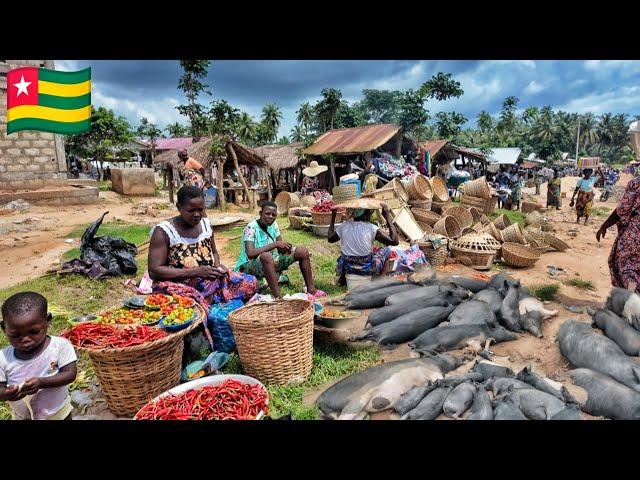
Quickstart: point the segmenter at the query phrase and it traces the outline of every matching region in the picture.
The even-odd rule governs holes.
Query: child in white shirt
[[[64,338],[46,335],[52,318],[48,310],[46,297],[34,292],[22,292],[9,297],[2,306],[2,319],[0,326],[7,337],[10,345],[0,351],[0,401],[8,401],[12,409],[13,419],[18,420],[40,419],[70,420],[72,408],[67,386],[75,380],[77,373],[76,354],[70,342]]]

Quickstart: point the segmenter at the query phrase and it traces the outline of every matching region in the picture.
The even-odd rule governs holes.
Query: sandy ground
[[[31,205],[26,212],[0,216],[0,267],[4,273],[0,276],[0,288],[5,288],[26,280],[40,276],[58,265],[64,252],[74,247],[79,247],[79,239],[69,239],[68,234],[76,228],[88,226],[105,212],[110,211],[103,222],[112,222],[119,219],[128,222],[151,227],[163,220],[176,215],[175,207],[168,202],[168,195],[161,197],[126,197],[110,191],[100,192],[100,203],[92,205],[53,207]],[[223,214],[210,210],[209,217],[216,217],[233,215],[245,218],[253,218],[250,214],[233,212]],[[152,205],[152,213],[139,214],[141,207]]]

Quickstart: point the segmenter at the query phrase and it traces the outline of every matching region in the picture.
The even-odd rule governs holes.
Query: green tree
[[[497,126],[497,129],[502,132],[511,133],[515,132],[516,122],[516,118],[515,111],[517,107],[519,101],[517,97],[513,96],[508,96],[503,102],[502,108]]]
[[[288,145],[291,143],[289,137],[285,136],[282,136],[282,137],[278,139],[277,144],[282,145]]]
[[[156,140],[161,137],[162,131],[154,124],[149,122],[147,118],[143,117],[140,124],[137,129],[136,132],[139,137],[148,141],[151,145],[151,157],[153,162],[155,158],[156,148]]]
[[[305,139],[308,136],[310,128],[312,127],[314,119],[314,112],[312,107],[309,102],[304,102],[300,107],[297,112],[297,121],[299,125],[301,125],[304,130],[304,135]]]
[[[350,128],[360,126],[366,124],[366,120],[364,118],[362,110],[357,106],[351,106],[347,101],[341,101],[335,117],[335,121],[334,128]]]
[[[178,88],[183,91],[187,99],[187,105],[179,105],[175,108],[182,114],[189,118],[190,122],[191,133],[194,142],[199,141],[201,137],[207,129],[207,121],[203,106],[198,101],[199,96],[204,93],[211,95],[210,89],[202,82],[206,78],[211,61],[209,60],[180,60],[180,64],[183,70],[183,74],[179,80],[178,84]]]
[[[424,98],[434,98],[439,101],[445,100],[452,97],[458,97],[463,96],[464,92],[459,81],[454,80],[452,74],[445,74],[440,72],[424,83],[422,85],[419,90],[420,95]]]
[[[209,111],[209,120],[211,133],[229,136],[237,136],[237,127],[240,117],[240,111],[236,108],[232,107],[227,101],[222,99],[220,100],[216,100],[211,103],[211,107]]]
[[[468,120],[461,114],[456,112],[438,112],[436,115],[436,123],[438,134],[443,139],[454,140],[459,135],[462,129],[462,125]]]
[[[238,136],[240,140],[246,143],[253,143],[255,135],[256,130],[256,126],[254,122],[252,117],[246,112],[242,112],[239,117],[237,123],[237,127],[236,131]]]
[[[381,90],[369,89],[365,89],[361,92],[363,97],[359,105],[363,111],[365,116],[365,120],[369,123],[378,124],[396,123],[397,119],[399,106],[398,102],[402,93],[398,91]]]
[[[276,104],[272,103],[267,103],[262,110],[262,122],[268,134],[268,142],[275,141],[282,116],[280,108]]]
[[[290,137],[292,142],[296,143],[297,142],[304,142],[305,138],[305,134],[302,126],[298,124],[299,125],[296,125],[292,128]]]
[[[335,119],[341,104],[342,95],[341,91],[333,88],[325,88],[321,90],[322,99],[313,106],[317,121],[320,127],[320,133],[323,133],[328,130],[334,128]]]
[[[424,105],[424,97],[418,92],[410,89],[400,94],[398,103],[399,109],[397,117],[398,122],[405,130],[409,134],[416,140],[420,140],[425,126],[430,117],[428,112]]]
[[[109,152],[115,153],[118,149],[123,147],[135,137],[131,126],[124,116],[116,116],[113,111],[102,107],[96,109],[92,106],[91,127],[90,131],[80,134],[67,137],[66,144],[70,153],[98,161],[100,179],[104,180],[104,168],[103,164]]]
[[[477,115],[477,123],[478,127],[482,133],[489,133],[494,127],[494,121],[491,115],[487,111],[483,110]]]
[[[188,134],[189,128],[182,125],[178,122],[167,125],[166,130],[170,137],[184,137]]]

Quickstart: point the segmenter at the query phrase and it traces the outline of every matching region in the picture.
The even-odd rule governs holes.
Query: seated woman
[[[153,229],[148,256],[148,268],[150,277],[154,281],[152,287],[155,292],[183,295],[194,299],[208,312],[212,303],[225,303],[234,299],[249,300],[257,290],[257,282],[255,277],[230,271],[226,266],[222,265],[217,251],[210,223],[205,216],[204,196],[202,190],[194,186],[185,186],[180,189],[177,195],[178,216],[162,222]]]
[[[271,294],[275,298],[282,298],[278,280],[278,274],[288,269],[289,266],[295,262],[299,263],[300,269],[307,289],[307,293],[315,298],[326,296],[326,293],[314,287],[309,250],[305,247],[301,246],[295,248],[289,243],[282,239],[277,222],[277,205],[273,202],[267,201],[262,204],[260,212],[260,218],[251,222],[245,227],[242,238],[241,251],[235,270],[241,272],[245,272],[260,278],[266,278]]]
[[[382,215],[386,221],[390,231],[389,235],[371,222],[371,215],[376,208],[360,208],[354,210],[354,221],[343,222],[336,228],[335,221],[338,206],[333,209],[331,221],[328,232],[328,242],[333,243],[341,241],[341,254],[338,258],[337,265],[337,279],[339,285],[346,285],[346,274],[363,275],[363,276],[378,275],[382,272],[386,261],[392,252],[387,248],[380,249],[374,253],[374,239],[387,246],[398,245],[398,236],[396,228],[391,217],[391,213],[387,205],[382,202]],[[363,207],[369,206],[363,203]]]

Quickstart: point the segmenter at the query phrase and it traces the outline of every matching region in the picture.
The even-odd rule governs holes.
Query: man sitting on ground
[[[282,298],[278,281],[278,274],[286,270],[293,262],[298,262],[305,282],[307,293],[315,298],[326,296],[326,293],[314,287],[309,251],[305,246],[294,247],[282,239],[277,222],[277,207],[274,202],[268,201],[263,203],[260,212],[260,218],[249,223],[243,233],[241,251],[235,270],[262,278],[266,278],[267,283],[274,298]]]

